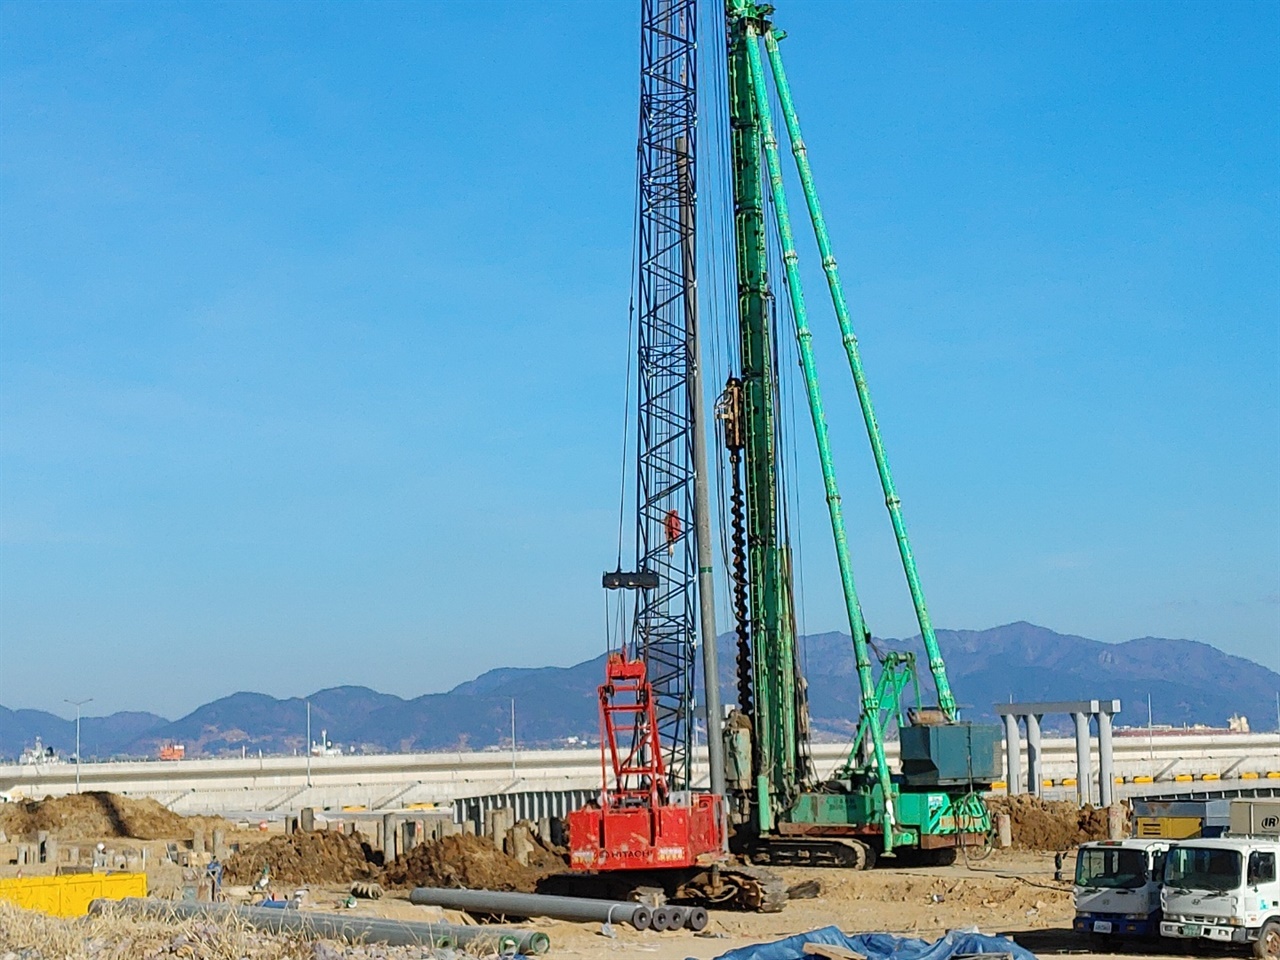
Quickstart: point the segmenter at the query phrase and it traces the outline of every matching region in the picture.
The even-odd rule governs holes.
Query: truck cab
[[[1159,926],[1162,937],[1204,939],[1222,943],[1251,944],[1255,956],[1267,960],[1280,960],[1280,883],[1277,876],[1277,862],[1280,858],[1280,840],[1242,837],[1183,841],[1171,847],[1166,858],[1162,898],[1163,918]]]
[[[1074,931],[1092,936],[1131,937],[1157,936],[1160,931],[1161,907],[1160,894],[1165,858],[1171,842],[1158,839],[1125,839],[1121,840],[1089,842],[1081,845],[1077,852],[1074,886],[1075,919],[1073,925]]]

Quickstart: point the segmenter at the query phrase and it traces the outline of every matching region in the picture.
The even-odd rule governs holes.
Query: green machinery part
[[[900,796],[889,770],[884,749],[884,722],[901,714],[900,696],[908,678],[915,679],[913,655],[891,654],[883,659],[879,683],[873,675],[869,634],[859,603],[822,399],[760,46],[766,51],[859,402],[945,722],[954,723],[958,713],[926,604],[874,411],[836,262],[832,250],[775,33],[768,17],[773,8],[744,0],[726,0],[729,89],[746,448],[754,699],[752,717],[755,752],[754,829],[762,835],[770,832],[781,815],[812,823],[880,825],[884,851],[918,840],[921,834],[985,823],[981,800],[934,790]],[[769,288],[762,180],[767,173],[797,341],[855,655],[862,709],[856,744],[870,744],[869,781],[846,795],[808,793],[800,775],[798,731],[804,706],[800,699],[787,546],[779,531],[771,350],[768,318]],[[858,777],[864,768],[853,755],[837,776]],[[907,806],[901,831],[895,802]]]
[[[748,544],[754,707],[752,715],[757,829],[764,834],[773,829],[773,812],[788,805],[798,785],[800,704],[798,699],[796,641],[792,619],[786,545],[780,531],[775,440],[774,377],[768,308],[769,292],[764,201],[761,189],[761,153],[759,117],[746,58],[748,16],[731,16],[730,25],[741,31],[730,34],[729,83],[735,236],[737,253],[740,344],[748,517],[750,521]]]

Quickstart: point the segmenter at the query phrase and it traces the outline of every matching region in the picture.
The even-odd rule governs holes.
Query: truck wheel
[[[1254,944],[1253,950],[1254,956],[1260,960],[1280,960],[1280,920],[1273,919],[1267,921],[1261,928],[1258,940]]]

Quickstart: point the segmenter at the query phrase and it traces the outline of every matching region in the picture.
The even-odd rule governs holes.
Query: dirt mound
[[[456,834],[421,844],[386,867],[383,883],[396,887],[460,887],[509,891],[532,892],[540,875],[537,870],[525,866],[501,851],[489,839],[465,834]]]
[[[13,837],[30,837],[45,830],[61,841],[79,841],[112,838],[129,838],[141,840],[190,839],[197,828],[203,828],[207,838],[214,827],[230,830],[232,825],[220,818],[186,817],[176,814],[149,797],[136,799],[104,792],[90,792],[40,800],[25,800],[0,806],[0,830]]]
[[[381,869],[372,861],[369,845],[359,833],[348,835],[339,832],[317,831],[276,837],[233,854],[225,863],[225,878],[228,883],[245,884],[257,881],[265,864],[269,867],[271,880],[286,884],[339,883],[378,878]]]
[[[1014,848],[1042,851],[1064,851],[1090,840],[1106,839],[1108,834],[1107,809],[1088,806],[1081,808],[1069,801],[1048,801],[1028,795],[1021,795],[1010,798],[988,798],[987,803],[993,814],[1008,813],[1011,819],[1012,839]]]

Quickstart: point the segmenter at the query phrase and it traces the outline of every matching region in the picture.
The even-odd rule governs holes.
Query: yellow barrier
[[[114,873],[110,874],[76,874],[64,876],[0,879],[0,900],[8,901],[22,908],[40,911],[54,916],[71,917],[87,915],[91,901],[98,898],[119,899],[130,897],[145,897],[147,893],[146,875],[139,873]]]
[[[1259,779],[1259,773],[1252,771],[1246,771],[1241,774],[1241,779],[1252,780]]]

